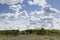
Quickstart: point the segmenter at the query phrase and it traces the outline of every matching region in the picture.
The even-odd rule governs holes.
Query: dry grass
[[[60,36],[53,36],[49,35],[51,36],[47,35],[20,35],[18,36],[0,36],[0,40],[60,40]]]

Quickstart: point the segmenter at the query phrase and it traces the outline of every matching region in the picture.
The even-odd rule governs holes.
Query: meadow
[[[56,36],[55,34],[55,36],[49,35],[19,35],[17,36],[0,36],[0,40],[60,40],[60,36]]]
[[[21,31],[17,30],[0,30],[0,40],[60,40],[60,30],[54,30],[56,29],[51,30],[42,28],[43,29],[33,29]]]

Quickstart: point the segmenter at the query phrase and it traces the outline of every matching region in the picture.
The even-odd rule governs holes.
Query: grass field
[[[60,36],[56,36],[55,34],[55,36],[49,35],[20,35],[18,36],[0,36],[0,40],[60,40]]]

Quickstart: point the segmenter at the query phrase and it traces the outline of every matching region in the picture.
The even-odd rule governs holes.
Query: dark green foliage
[[[37,29],[29,30],[21,31],[20,34],[25,35],[60,35],[60,30],[51,30],[47,29],[47,30],[43,28],[39,29]]]
[[[14,36],[19,34],[19,30],[2,30],[4,31],[0,31],[0,34],[3,35],[14,35]]]
[[[26,31],[21,31],[20,34],[27,35],[34,34],[38,33],[36,31],[38,30],[24,30]]]
[[[37,35],[45,35],[46,33],[46,32],[44,28],[40,28],[42,29],[37,31]]]
[[[25,34],[27,35],[32,34],[32,30],[25,30]]]
[[[20,35],[60,35],[60,30],[51,30],[42,28],[40,29],[36,29],[30,30],[32,29],[28,30],[21,31],[17,30],[4,30],[0,31],[0,34],[3,35],[14,35],[12,36]]]
[[[20,35],[25,35],[25,33],[26,32],[22,31],[21,30]]]

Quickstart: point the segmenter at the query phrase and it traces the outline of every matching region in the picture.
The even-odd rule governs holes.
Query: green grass
[[[24,35],[12,36],[1,36],[0,34],[0,40],[60,40],[60,36],[54,35],[56,36],[48,35]]]

